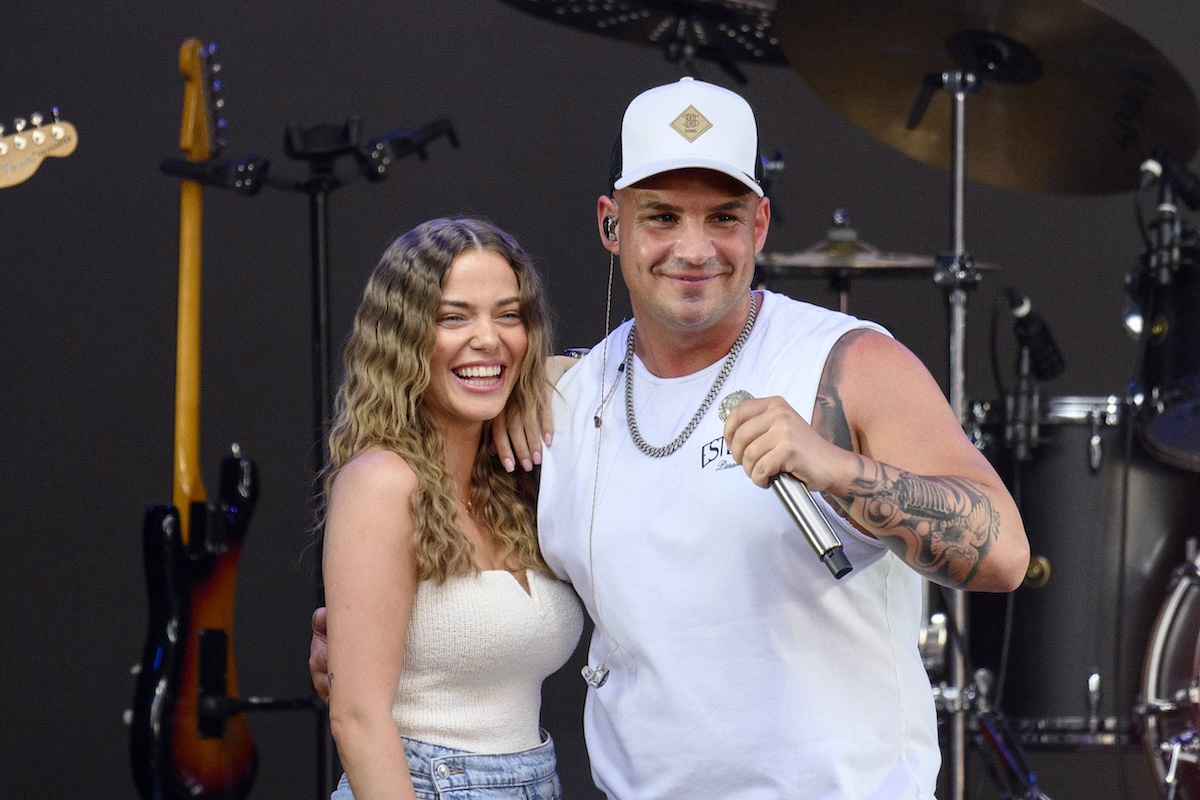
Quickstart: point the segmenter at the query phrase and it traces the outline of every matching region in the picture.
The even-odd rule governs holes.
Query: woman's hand
[[[492,449],[506,470],[511,473],[519,462],[524,471],[529,472],[542,463],[542,446],[551,444],[553,430],[551,403],[552,393],[559,379],[579,360],[575,357],[558,355],[549,357],[546,364],[547,382],[536,408],[519,410],[508,406],[491,424]]]

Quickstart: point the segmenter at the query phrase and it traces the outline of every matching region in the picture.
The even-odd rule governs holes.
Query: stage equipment
[[[45,120],[42,114],[35,112],[28,119],[16,118],[13,123],[14,132],[5,137],[6,127],[0,123],[0,188],[7,188],[21,183],[29,178],[47,157],[65,157],[74,152],[78,143],[78,135],[73,125],[60,119],[59,109],[55,106],[52,110],[53,122],[43,129],[42,124]]]
[[[967,178],[1004,187],[1060,194],[1101,194],[1136,189],[1140,163],[1159,147],[1186,161],[1195,153],[1200,139],[1200,104],[1184,79],[1157,49],[1138,34],[1082,0],[1062,0],[1050,4],[1026,0],[996,4],[861,0],[841,3],[782,3],[772,27],[793,68],[828,104],[876,138],[918,160],[945,169],[953,164],[951,108],[930,101],[949,70],[972,75],[977,83],[971,105],[972,125],[967,134]],[[925,119],[919,126],[911,124],[914,110]]]
[[[697,60],[712,61],[740,84],[748,81],[737,65],[742,61],[784,66],[788,62],[780,50],[772,28],[775,0],[610,0],[601,3],[584,0],[502,0],[507,4],[544,18],[579,29],[617,38],[623,41],[660,47],[669,63],[683,65],[686,74],[697,76]]]
[[[1146,188],[1158,186],[1156,213],[1152,220],[1141,220],[1145,249],[1135,269],[1125,278],[1130,308],[1138,323],[1135,338],[1142,340],[1140,373],[1133,383],[1133,393],[1139,408],[1140,431],[1145,444],[1165,463],[1200,473],[1200,238],[1181,212],[1179,201],[1193,208],[1196,204],[1196,177],[1167,156],[1159,155],[1144,162],[1152,166]],[[1137,216],[1142,217],[1140,191]]]
[[[756,260],[755,286],[773,289],[775,280],[814,278],[824,278],[839,296],[839,311],[848,312],[850,284],[853,280],[888,278],[929,277],[935,273],[938,261],[932,256],[885,252],[859,239],[857,232],[850,224],[849,214],[844,208],[834,212],[826,237],[803,251],[793,252],[762,252]],[[995,264],[975,263],[975,270],[990,271],[998,269]]]
[[[1144,749],[1166,800],[1198,800],[1200,796],[1200,555],[1178,568],[1173,576],[1170,593],[1161,608],[1152,630],[1146,656],[1141,686],[1144,702],[1140,710],[1144,726]]]

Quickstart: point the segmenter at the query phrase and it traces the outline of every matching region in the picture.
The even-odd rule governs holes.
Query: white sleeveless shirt
[[[772,491],[755,486],[727,452],[715,402],[683,447],[664,459],[643,455],[630,440],[618,371],[630,326],[627,322],[611,334],[604,380],[601,375],[603,347],[598,346],[561,380],[554,410],[555,434],[544,461],[539,508],[539,537],[549,566],[573,584],[597,624],[588,664],[606,661],[611,672],[606,684],[588,692],[584,731],[598,786],[612,798],[822,798],[932,798],[940,761],[932,691],[918,651],[922,587],[920,577],[877,541],[846,525],[817,497],[838,533],[854,570],[840,580],[833,579]],[[780,395],[809,420],[823,366],[833,344],[851,329],[877,326],[767,292],[754,329],[717,399],[742,388],[759,397]],[[720,363],[683,378],[658,379],[634,360],[635,414],[641,434],[652,445],[666,444],[683,429],[714,381]],[[598,430],[593,421],[600,398],[616,385]],[[588,540],[595,491],[595,522]]]

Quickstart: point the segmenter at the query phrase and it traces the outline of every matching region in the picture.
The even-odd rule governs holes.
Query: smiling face
[[[765,240],[770,216],[768,200],[756,196],[742,184],[722,174],[702,169],[686,169],[663,173],[616,192],[614,199],[601,198],[601,216],[620,213],[617,240],[609,244],[620,257],[622,274],[628,288],[639,331],[683,345],[690,339],[706,340],[736,337],[745,320],[756,257]],[[605,210],[605,199],[614,206]]]
[[[464,250],[454,258],[442,282],[440,306],[435,317],[436,345],[430,364],[430,383],[423,396],[433,418],[446,427],[477,426],[496,417],[504,407],[512,391],[528,347],[528,335],[522,313],[518,279],[507,259],[494,250]]]

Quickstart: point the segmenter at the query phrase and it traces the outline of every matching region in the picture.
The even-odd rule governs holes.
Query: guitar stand
[[[325,427],[329,418],[331,373],[328,308],[329,284],[328,266],[329,238],[328,196],[334,191],[357,177],[364,177],[373,184],[383,181],[395,160],[414,153],[422,160],[427,160],[426,144],[444,135],[456,149],[460,144],[450,122],[442,119],[415,130],[396,130],[361,143],[359,119],[351,117],[342,126],[320,125],[304,128],[293,124],[286,127],[285,151],[289,158],[308,162],[310,175],[304,181],[290,181],[268,178],[267,183],[274,188],[305,193],[309,196],[312,307],[313,434],[320,465],[326,462]],[[354,160],[357,172],[347,177],[338,176],[336,168],[338,160],[348,156]]]
[[[328,197],[332,192],[360,176],[375,184],[384,180],[393,162],[412,154],[427,161],[426,145],[444,136],[455,149],[460,143],[450,122],[442,118],[417,129],[396,129],[362,143],[359,119],[351,117],[343,125],[286,126],[284,149],[287,157],[309,163],[309,174],[305,180],[282,179],[269,174],[270,162],[255,155],[243,160],[210,159],[196,162],[167,158],[159,165],[164,173],[252,196],[264,186],[303,193],[309,196],[312,303],[313,436],[319,465],[327,461],[326,426],[330,416],[331,372],[329,328]],[[248,697],[235,699],[227,695],[226,657],[228,644],[222,630],[200,632],[199,723],[201,737],[222,737],[227,719],[241,712],[311,710],[317,715],[316,726],[317,763],[316,800],[327,799],[336,787],[335,756],[328,728],[328,710],[315,694],[301,698]],[[354,160],[355,172],[347,176],[338,175],[337,162],[347,156]],[[324,603],[319,579],[317,603]]]

